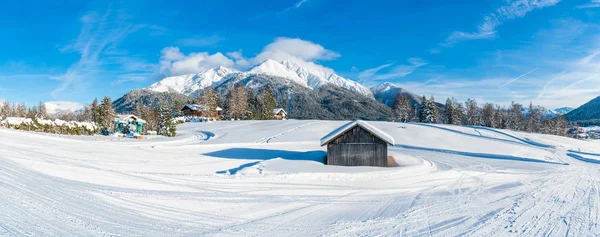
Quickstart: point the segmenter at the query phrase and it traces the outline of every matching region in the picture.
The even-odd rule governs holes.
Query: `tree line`
[[[562,115],[552,116],[546,116],[547,110],[541,106],[536,106],[530,103],[526,111],[522,104],[511,102],[510,106],[504,107],[491,103],[486,103],[479,107],[477,103],[474,99],[468,99],[463,103],[459,103],[455,98],[448,98],[443,107],[437,105],[433,96],[428,99],[423,95],[421,105],[412,102],[406,94],[400,93],[396,97],[393,105],[394,119],[398,121],[405,122],[437,123],[446,124],[472,126],[481,126],[502,129],[558,135],[565,136],[569,125],[567,121]]]
[[[198,92],[194,95],[195,99],[193,103],[207,107],[209,113],[218,116],[217,107],[222,107],[224,111],[223,115],[225,119],[231,119],[240,120],[242,119],[251,120],[255,119],[260,120],[266,120],[273,119],[273,111],[277,106],[277,104],[271,87],[267,86],[261,90],[256,95],[252,90],[248,90],[241,83],[235,86],[231,85],[226,89],[225,97],[221,97],[214,89],[210,87]]]

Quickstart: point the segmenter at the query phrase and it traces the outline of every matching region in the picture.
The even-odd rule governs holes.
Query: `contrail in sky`
[[[539,68],[540,67],[536,68],[517,77],[513,79],[498,87],[499,88],[501,88],[525,76],[539,69]]]

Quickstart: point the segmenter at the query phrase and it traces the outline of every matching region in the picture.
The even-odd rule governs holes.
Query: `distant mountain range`
[[[391,108],[392,108],[396,97],[399,93],[407,96],[413,105],[416,104],[420,105],[422,102],[422,97],[406,89],[397,86],[391,83],[385,82],[370,88],[370,89],[373,94],[375,99]]]
[[[221,67],[212,68],[200,73],[168,77],[151,85],[148,89],[159,92],[165,92],[170,91],[190,95],[196,91],[203,89],[209,86],[218,85],[227,78],[240,77],[249,77],[255,75],[265,75],[284,78],[292,82],[309,89],[316,90],[320,89],[323,85],[331,85],[340,87],[351,91],[356,92],[368,97],[372,97],[371,91],[357,82],[342,77],[336,74],[332,70],[310,63],[304,63],[305,65],[289,60],[279,62],[274,60],[268,59],[244,72],[241,72],[221,66]]]
[[[289,114],[292,118],[309,119],[352,119],[389,120],[392,115],[390,108],[374,100],[373,93],[369,89],[354,81],[342,77],[336,74],[331,70],[312,63],[300,62],[289,60],[284,61],[266,60],[244,72],[222,67],[212,68],[200,73],[168,77],[151,85],[146,89],[134,90],[113,102],[118,113],[131,112],[138,101],[155,106],[159,100],[167,101],[175,107],[187,101],[192,101],[191,97],[196,92],[211,87],[224,96],[230,85],[242,84],[256,95],[260,90],[268,85],[272,87],[278,106],[285,108],[290,108]]]
[[[413,105],[420,105],[422,101],[422,96],[388,82],[368,88],[354,81],[339,76],[332,70],[313,63],[290,60],[278,61],[268,59],[246,71],[239,71],[221,66],[209,69],[199,73],[167,77],[153,84],[147,88],[131,91],[114,102],[117,112],[123,113],[132,111],[136,103],[141,102],[147,105],[157,106],[158,101],[165,101],[175,109],[184,103],[193,101],[193,94],[210,86],[223,95],[226,94],[230,85],[242,84],[255,94],[268,85],[273,88],[278,107],[290,108],[289,114],[292,118],[311,119],[353,119],[386,120],[391,119],[392,113],[391,108],[398,93],[406,95],[411,101]],[[600,97],[577,109],[565,107],[547,111],[547,116],[554,116],[561,114],[571,121],[600,119]],[[442,100],[437,102],[438,107],[443,108]]]

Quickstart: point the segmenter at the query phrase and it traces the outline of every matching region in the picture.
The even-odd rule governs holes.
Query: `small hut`
[[[127,126],[129,129],[129,131],[133,131],[134,133],[141,134],[143,133],[143,125],[147,122],[142,119],[137,117],[137,116],[130,114],[126,114],[128,115],[117,115],[113,121],[113,122],[115,126],[115,131],[120,133],[122,132],[124,127]]]
[[[373,166],[388,167],[387,145],[394,145],[394,139],[389,135],[374,127],[366,122],[358,120],[350,122],[328,134],[321,139],[321,146],[327,145],[327,154],[326,165],[353,166]]]
[[[285,110],[282,108],[275,108],[277,109],[273,109],[273,113],[274,119],[279,120],[285,120],[287,118],[287,114]]]

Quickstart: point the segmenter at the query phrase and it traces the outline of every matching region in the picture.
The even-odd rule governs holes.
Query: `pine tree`
[[[116,113],[113,107],[112,101],[109,96],[105,96],[102,100],[102,101],[99,107],[99,122],[100,126],[108,128],[112,128],[112,120],[116,117]]]
[[[447,124],[455,124],[456,122],[455,117],[455,113],[454,102],[449,98],[447,98],[444,108],[445,122]]]
[[[247,98],[247,109],[246,118],[250,120],[259,119],[260,119],[260,114],[257,97],[255,95],[252,91],[253,90],[248,90],[247,93],[248,93]]]
[[[159,109],[160,113],[160,119],[158,133],[161,135],[168,137],[174,137],[176,134],[176,127],[172,119],[172,114],[170,110],[161,105]]]
[[[439,110],[436,104],[435,100],[433,96],[431,96],[428,102],[428,110],[432,112],[431,113],[429,116],[428,121],[431,123],[438,123],[440,119],[439,118]]]
[[[422,123],[426,123],[426,116],[425,111],[428,103],[427,98],[423,95],[421,100],[421,104],[418,110],[418,122]]]
[[[258,102],[260,114],[260,119],[266,120],[273,119],[273,111],[276,107],[277,105],[270,86],[266,86],[260,93],[258,98]]]
[[[435,101],[433,97],[430,98],[430,100],[427,100],[425,96],[423,96],[422,101],[420,113],[420,122],[423,123],[437,123],[439,119],[438,116],[439,116],[439,112],[435,103]]]

